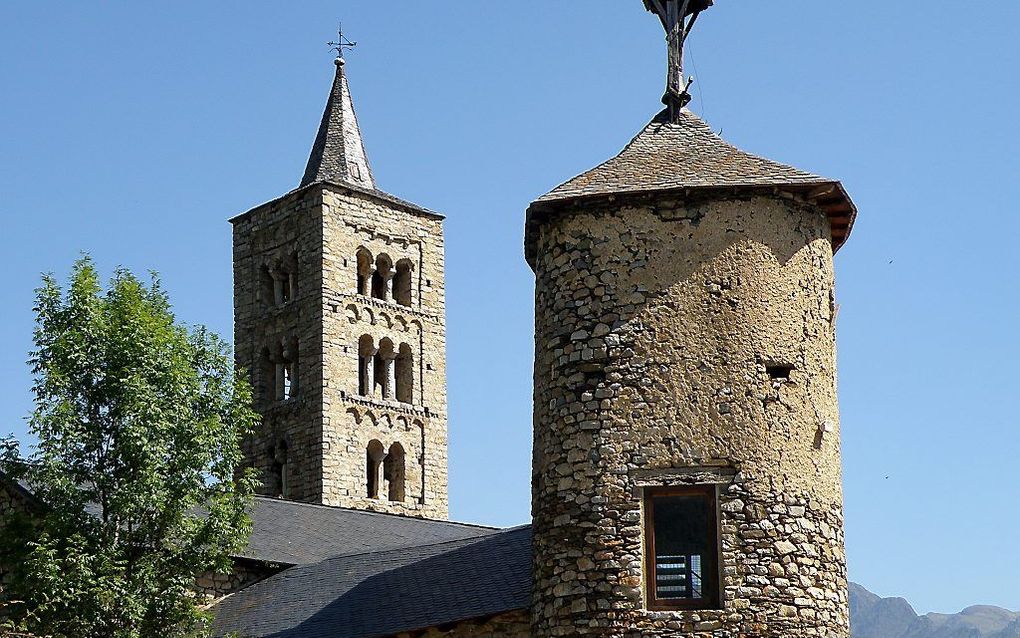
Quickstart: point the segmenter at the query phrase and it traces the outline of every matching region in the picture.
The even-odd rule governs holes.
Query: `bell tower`
[[[342,48],[353,45],[340,36],[333,84],[302,181],[296,190],[233,218],[235,349],[238,367],[250,372],[262,421],[255,435],[245,442],[245,453],[262,478],[264,495],[308,502],[443,519],[448,512],[445,348],[444,245],[442,216],[378,190],[364,147],[351,96]]]
[[[664,109],[615,157],[533,202],[527,213],[525,251],[536,278],[533,482],[533,636],[818,637],[849,638],[836,379],[834,253],[847,239],[857,210],[840,183],[741,151],[723,140],[691,110],[681,63],[683,44],[696,18],[713,3],[693,0],[645,0],[667,29],[669,69]]]

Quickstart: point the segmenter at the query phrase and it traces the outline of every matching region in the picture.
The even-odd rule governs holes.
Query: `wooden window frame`
[[[719,502],[717,485],[701,485],[686,487],[667,487],[645,488],[643,495],[645,559],[645,584],[647,608],[651,611],[675,611],[721,609],[721,553],[719,519]],[[656,597],[656,565],[654,515],[654,502],[656,498],[673,497],[692,497],[700,496],[708,503],[709,517],[707,529],[706,546],[710,548],[708,563],[705,567],[704,597],[696,599],[677,599],[661,600]]]

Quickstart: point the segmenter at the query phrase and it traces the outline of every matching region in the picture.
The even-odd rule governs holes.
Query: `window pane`
[[[708,500],[702,495],[654,497],[655,596],[659,600],[688,600],[705,598],[706,570],[710,564],[709,552],[713,550],[709,546],[711,519]]]

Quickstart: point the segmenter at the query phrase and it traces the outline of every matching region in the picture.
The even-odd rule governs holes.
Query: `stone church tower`
[[[246,455],[263,479],[263,494],[292,500],[436,518],[447,517],[447,402],[445,372],[444,244],[442,216],[379,191],[367,160],[343,62],[339,56],[332,88],[302,182],[296,190],[233,218],[235,336],[237,364],[250,372],[262,421],[255,436],[245,443]]]
[[[645,0],[667,28],[671,60],[665,107],[618,156],[534,201],[526,219],[526,256],[536,275],[536,354],[534,378],[533,550],[534,570],[532,637],[601,636],[849,637],[847,586],[843,538],[839,417],[836,392],[834,253],[847,238],[856,210],[840,183],[751,155],[726,143],[686,107],[690,99],[681,66],[683,41],[697,17],[712,1]]]

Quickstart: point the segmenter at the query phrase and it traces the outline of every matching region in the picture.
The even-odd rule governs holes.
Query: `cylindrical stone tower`
[[[844,548],[836,374],[833,253],[848,236],[856,209],[839,183],[744,153],[724,142],[689,110],[668,108],[644,129],[619,156],[538,199],[528,210],[525,253],[536,274],[536,334],[533,491],[534,555],[533,637],[590,636],[850,637]]]

